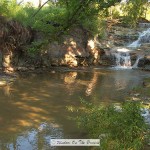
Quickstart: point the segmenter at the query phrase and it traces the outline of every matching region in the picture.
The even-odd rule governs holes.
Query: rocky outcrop
[[[119,49],[120,49],[124,50],[122,52],[127,51],[129,54],[131,58],[131,66],[135,64],[136,60],[140,57],[138,65],[138,67],[143,69],[150,70],[149,68],[150,64],[149,60],[150,54],[149,34],[150,33],[144,32],[148,34],[142,34],[143,38],[141,36],[141,40],[145,40],[140,42],[144,44],[142,44],[138,47],[132,48],[128,47],[129,44],[137,40],[139,36],[139,32],[144,33],[142,32],[144,31],[148,31],[147,28],[149,23],[140,23],[138,27],[136,29],[132,29],[121,26],[115,25],[114,27],[114,25],[108,28],[107,33],[107,38],[103,40],[99,39],[96,41],[98,41],[98,45],[99,47],[104,49],[105,53],[105,55],[101,58],[104,58],[102,62],[107,61],[108,64],[112,65],[116,64],[115,63],[114,53],[117,53]]]
[[[9,37],[4,39],[3,43],[8,43],[5,41],[10,41],[8,42],[12,44],[7,45],[5,52],[5,47],[1,45],[2,52],[1,50],[2,66],[3,68],[8,69],[11,64],[18,70],[26,71],[27,70],[33,70],[36,68],[45,68],[53,66],[62,66],[75,67],[80,66],[101,65],[105,65],[110,66],[115,65],[115,58],[113,54],[116,50],[115,51],[116,47],[123,47],[130,43],[131,43],[137,39],[139,35],[139,31],[144,30],[140,28],[136,29],[130,29],[126,27],[123,27],[117,24],[110,25],[110,22],[108,22],[108,27],[104,38],[95,37],[91,36],[89,32],[81,26],[71,29],[68,34],[61,37],[59,41],[52,41],[47,44],[39,51],[33,55],[31,55],[25,50],[21,50],[22,45],[31,41],[33,33],[31,35],[29,29],[24,28],[18,23],[14,21],[8,22],[10,21],[4,21],[7,25],[11,32],[1,32],[6,30],[1,30],[0,34],[0,38]],[[150,53],[150,44],[144,44],[135,51],[130,52],[131,60],[131,64],[134,64],[139,54],[144,56],[139,62],[139,67],[145,68],[149,68],[150,63],[149,59]],[[34,42],[42,40],[44,35],[38,32],[34,32]],[[14,41],[11,40],[10,36],[14,36]]]
[[[51,63],[51,65],[55,65],[57,66],[61,65],[73,67],[82,66],[95,65],[100,63],[100,55],[102,55],[103,54],[101,50],[95,46],[95,41],[91,39],[89,34],[85,29],[81,28],[77,28],[72,30],[71,30],[69,35],[63,37],[63,41],[62,43],[54,42],[49,44],[46,51],[50,59]]]
[[[35,68],[47,67],[56,66],[63,66],[74,67],[81,66],[98,65],[102,64],[101,59],[102,57],[105,53],[103,49],[98,47],[97,46],[94,39],[86,30],[81,27],[79,27],[71,30],[68,35],[64,35],[61,39],[60,41],[55,41],[51,42],[44,46],[44,47],[41,51],[31,56],[25,52],[22,57],[17,55],[13,54],[13,64],[15,64],[17,70],[26,70],[25,67],[28,69]],[[37,35],[35,41],[39,41],[40,39]]]

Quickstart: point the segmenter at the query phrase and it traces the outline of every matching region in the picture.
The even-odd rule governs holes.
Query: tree
[[[59,0],[58,4],[61,6],[64,6],[66,9],[66,15],[65,22],[64,31],[71,27],[72,25],[81,20],[83,20],[90,16],[98,15],[99,12],[109,8],[111,6],[112,6],[121,1],[122,0]]]
[[[129,0],[128,2],[122,5],[122,9],[124,13],[125,17],[125,22],[128,22],[128,24],[134,27],[135,27],[138,22],[138,20],[140,17],[144,17],[146,11],[146,7],[145,6],[147,2],[148,4],[148,1],[146,0]]]
[[[41,7],[42,4],[42,0],[39,0],[39,4],[38,7]]]

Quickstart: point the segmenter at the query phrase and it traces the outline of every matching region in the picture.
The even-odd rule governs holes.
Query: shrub
[[[141,115],[141,108],[139,103],[131,102],[124,102],[118,110],[114,105],[104,106],[94,106],[90,104],[86,105],[86,109],[84,112],[78,119],[79,126],[84,128],[89,134],[90,138],[101,138],[101,144],[100,148],[106,150],[104,149],[111,150],[131,150],[129,149],[135,150],[139,150],[143,148],[145,142],[146,136],[148,133],[148,126],[145,122],[143,117]]]
[[[30,56],[34,55],[40,51],[42,51],[42,48],[43,50],[46,44],[47,46],[48,42],[48,41],[44,39],[45,40],[40,41],[36,41],[32,42],[30,46],[29,46],[27,50],[28,54],[32,55]]]

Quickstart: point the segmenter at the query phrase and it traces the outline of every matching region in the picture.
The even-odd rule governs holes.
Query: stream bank
[[[107,26],[103,35],[101,38],[98,36],[93,37],[90,32],[81,26],[74,28],[70,29],[67,35],[63,35],[58,41],[49,42],[42,46],[40,50],[33,54],[29,53],[27,50],[28,47],[23,45],[33,42],[40,42],[44,38],[42,34],[38,32],[31,32],[30,29],[23,29],[21,25],[16,22],[10,21],[6,25],[14,32],[7,33],[10,37],[14,33],[15,35],[13,43],[10,38],[9,40],[13,44],[10,46],[15,45],[9,53],[2,50],[0,54],[0,64],[2,64],[1,68],[2,67],[8,68],[10,65],[10,71],[30,71],[35,70],[41,68],[41,70],[47,69],[53,67],[71,67],[71,68],[75,67],[103,66],[116,66],[116,59],[113,52],[116,52],[116,49],[125,47],[132,42],[137,40],[139,36],[139,32],[142,32],[147,29],[149,23],[139,23],[139,27],[132,29],[127,26],[123,26],[118,20],[108,20],[106,22]],[[131,66],[135,63],[139,55],[143,55],[143,58],[139,60],[138,67],[146,70],[150,70],[150,43],[144,43],[139,47],[135,50],[130,52],[131,62]],[[12,27],[15,26],[19,29],[20,32],[16,32],[16,30]],[[20,38],[16,38],[19,33],[22,33]],[[3,46],[1,49],[5,49]],[[7,38],[4,39],[7,41]]]
[[[148,77],[144,79],[143,80],[143,81],[141,85],[134,88],[133,89],[130,94],[130,100],[137,101],[139,101],[143,104],[148,108],[150,109],[150,78]]]

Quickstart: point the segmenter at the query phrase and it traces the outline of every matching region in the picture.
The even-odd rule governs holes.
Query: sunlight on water
[[[77,115],[74,111],[74,107],[78,108],[82,107],[80,100],[81,98],[93,103],[97,104],[102,103],[119,102],[123,100],[129,94],[129,90],[138,85],[141,84],[141,79],[148,74],[140,71],[132,70],[117,70],[119,71],[111,70],[104,70],[100,68],[96,68],[89,71],[88,70],[66,72],[47,73],[39,75],[33,74],[23,74],[13,83],[5,85],[0,87],[0,149],[5,150],[9,149],[12,150],[19,149],[24,150],[45,149],[43,150],[56,149],[60,148],[50,148],[50,144],[49,142],[51,138],[87,138],[86,134],[78,128],[74,120],[70,120],[71,116],[73,118]],[[81,148],[84,150],[87,148]]]

